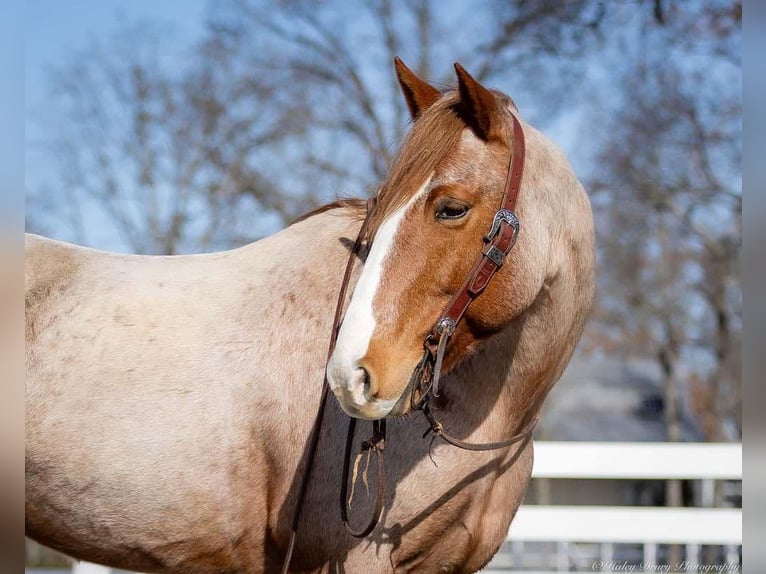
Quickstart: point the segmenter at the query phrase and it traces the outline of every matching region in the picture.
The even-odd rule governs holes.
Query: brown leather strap
[[[385,490],[385,468],[382,453],[385,447],[386,431],[386,419],[373,421],[373,434],[372,438],[362,443],[362,451],[370,451],[376,454],[378,470],[376,503],[374,511],[369,521],[363,528],[356,530],[350,525],[348,513],[348,476],[355,429],[357,419],[350,417],[349,422],[344,457],[340,498],[341,517],[346,531],[352,536],[358,538],[364,538],[374,530],[378,523],[383,511]]]
[[[448,340],[452,336],[472,301],[484,291],[492,278],[502,265],[505,258],[515,244],[520,230],[520,223],[514,212],[521,186],[525,159],[525,140],[523,128],[517,117],[511,112],[513,131],[512,151],[500,206],[494,217],[490,229],[485,237],[485,246],[462,286],[452,297],[424,342],[425,355],[423,363],[429,363],[433,367],[425,389],[422,384],[412,392],[420,393],[420,398],[411,401],[414,407],[421,406],[427,400],[427,396],[432,390],[434,396],[438,396],[442,359],[445,353]]]
[[[472,269],[460,290],[454,295],[434,327],[432,335],[437,342],[441,334],[437,330],[439,324],[447,318],[455,327],[462,318],[471,302],[484,291],[492,278],[502,265],[503,261],[515,243],[519,229],[514,213],[522,181],[525,156],[525,139],[522,125],[513,113],[512,115],[513,127],[513,146],[509,169],[507,173],[502,202],[488,234],[488,239],[481,256]],[[493,237],[489,237],[496,225],[500,225]],[[504,216],[514,219],[512,224],[506,219],[500,219]]]
[[[519,432],[505,440],[487,443],[469,443],[453,437],[447,433],[430,408],[429,395],[438,396],[439,382],[443,357],[448,341],[473,300],[483,292],[516,242],[521,227],[514,212],[521,186],[525,159],[525,138],[523,128],[515,114],[511,113],[513,128],[512,153],[505,183],[501,205],[494,218],[490,230],[485,238],[485,244],[481,256],[473,267],[463,285],[453,296],[424,342],[424,355],[413,376],[414,383],[411,392],[411,404],[413,408],[422,410],[430,425],[428,431],[461,449],[476,451],[488,451],[507,447],[530,436],[538,420],[536,415]]]
[[[423,408],[424,414],[429,422],[430,426],[429,431],[453,446],[466,450],[475,451],[483,451],[496,450],[508,447],[529,437],[533,431],[539,419],[539,415],[537,415],[524,425],[520,431],[508,438],[500,441],[484,443],[469,443],[456,438],[445,432],[442,423],[436,419],[427,402]]]

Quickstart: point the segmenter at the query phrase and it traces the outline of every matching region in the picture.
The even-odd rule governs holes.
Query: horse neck
[[[451,419],[452,428],[465,436],[477,427],[482,427],[486,440],[497,440],[515,433],[540,411],[544,399],[563,371],[579,338],[584,318],[570,311],[572,307],[563,293],[573,290],[570,277],[543,283],[532,304],[519,316],[503,329],[481,344],[455,371],[445,382],[445,397],[435,405],[443,409]]]
[[[245,272],[252,267],[258,269],[252,274],[267,278],[257,282],[252,293],[245,297],[259,301],[254,307],[256,311],[247,316],[247,330],[252,338],[264,342],[256,350],[260,372],[275,374],[264,379],[264,384],[275,394],[287,398],[280,407],[299,409],[315,400],[319,395],[335,305],[341,276],[359,226],[358,218],[351,212],[339,208],[314,215],[250,246],[242,255],[246,259]]]
[[[502,330],[486,341],[456,373],[465,379],[457,385],[455,402],[463,405],[460,410],[473,412],[494,421],[495,432],[513,433],[539,411],[548,393],[562,374],[580,338],[594,296],[595,274],[595,256],[593,222],[588,198],[564,156],[553,143],[535,129],[525,124],[528,151],[524,177],[526,182],[519,199],[524,218],[523,227],[527,236],[534,238],[524,256],[526,262],[516,262],[521,266],[541,266],[535,293],[530,291],[526,309]]]

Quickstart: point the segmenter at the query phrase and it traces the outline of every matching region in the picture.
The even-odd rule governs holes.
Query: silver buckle
[[[500,230],[501,223],[504,222],[513,227],[515,234],[518,234],[520,227],[520,223],[514,212],[506,209],[501,209],[495,214],[492,225],[490,230],[484,238],[485,243],[492,241],[496,237]]]
[[[438,321],[436,328],[437,333],[442,336],[446,335],[451,336],[454,332],[456,328],[456,324],[451,318],[445,317]]]
[[[491,245],[488,250],[484,251],[484,255],[494,263],[498,267],[502,266],[505,256],[505,254],[499,249],[493,245]]]

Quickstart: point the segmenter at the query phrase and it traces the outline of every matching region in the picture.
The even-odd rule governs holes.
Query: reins
[[[373,421],[373,436],[361,444],[362,451],[370,451],[376,455],[378,470],[376,503],[374,511],[366,526],[358,530],[351,527],[348,515],[349,498],[348,493],[348,473],[353,445],[354,433],[357,419],[350,417],[347,433],[347,437],[344,455],[343,473],[340,491],[340,501],[341,517],[346,531],[355,538],[364,538],[373,531],[378,522],[383,510],[385,490],[385,470],[383,454],[386,436],[386,419]]]
[[[318,411],[310,434],[308,451],[307,464],[303,472],[298,492],[298,499],[291,527],[289,542],[282,569],[283,574],[288,572],[294,548],[299,523],[303,508],[308,483],[313,467],[329,391],[329,386],[326,370],[325,372]],[[373,206],[377,199],[372,197],[367,200],[367,214],[361,226],[354,244],[349,254],[339,292],[332,327],[326,362],[329,362],[335,347],[340,327],[343,307],[354,264],[354,258],[357,254],[368,227]],[[346,471],[352,443],[356,419],[350,417],[344,467]],[[342,516],[347,517],[346,505],[342,503]],[[383,438],[385,437],[385,424],[382,424]],[[369,528],[370,533],[378,520]],[[341,491],[345,491],[345,479]],[[382,470],[382,457],[379,464]],[[382,492],[380,505],[382,510]],[[344,517],[344,524],[349,525]]]
[[[430,406],[430,396],[439,396],[439,386],[443,361],[448,342],[472,301],[483,292],[516,242],[521,227],[514,211],[522,180],[525,154],[525,141],[523,129],[515,114],[511,113],[513,124],[513,147],[501,205],[484,240],[485,244],[480,256],[460,290],[454,295],[425,340],[423,357],[413,373],[408,389],[412,410],[421,410],[428,422],[429,428],[424,435],[431,434],[458,448],[473,451],[485,451],[506,448],[529,437],[538,421],[537,415],[528,420],[519,432],[502,441],[483,443],[468,443],[446,433],[442,424],[436,417]],[[384,510],[385,472],[383,454],[386,438],[386,419],[373,421],[373,436],[361,444],[362,450],[376,455],[378,471],[376,500],[373,515],[363,528],[356,530],[350,525],[348,513],[348,480],[356,423],[356,418],[350,417],[344,454],[343,473],[340,491],[340,509],[344,527],[350,535],[359,538],[369,535],[375,528]],[[301,477],[296,508],[291,527],[289,542],[281,573],[286,574],[289,570],[309,479],[312,471],[328,396],[329,386],[325,370],[319,408],[310,434],[306,466]],[[327,357],[328,363],[334,350],[340,327],[342,314],[355,257],[367,232],[376,198],[367,200],[367,213],[348,258],[336,305]]]

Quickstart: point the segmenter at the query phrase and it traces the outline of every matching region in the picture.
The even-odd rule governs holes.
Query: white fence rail
[[[619,443],[536,441],[533,477],[557,478],[632,479],[731,479],[740,480],[742,476],[742,448],[740,443]]]
[[[521,507],[510,529],[508,540],[543,541],[560,541],[630,543],[721,545],[738,545],[742,542],[741,509],[717,508],[624,507],[544,506],[526,506]]]
[[[523,552],[524,542],[557,542],[558,570],[570,570],[566,557],[571,543],[596,543],[601,545],[600,561],[602,565],[612,564],[614,543],[643,544],[643,563],[650,569],[657,569],[657,544],[680,544],[686,546],[686,563],[699,563],[700,545],[726,546],[726,563],[739,564],[739,547],[742,543],[742,511],[738,508],[714,508],[714,480],[742,480],[742,448],[740,443],[642,443],[536,442],[533,477],[553,479],[633,479],[658,480],[681,479],[702,481],[702,507],[682,508],[634,506],[621,507],[607,506],[522,505],[512,523],[508,538],[517,552]]]
[[[727,548],[727,562],[738,563],[742,539],[741,508],[713,508],[713,485],[715,480],[742,480],[742,444],[675,443],[536,442],[533,477],[555,479],[675,479],[702,480],[703,507],[688,508],[650,507],[564,506],[523,505],[519,510],[510,529],[508,539],[517,550],[526,542],[552,542],[557,544],[558,556],[564,556],[571,543],[596,543],[601,545],[600,558],[603,564],[610,564],[615,543],[643,544],[643,564],[657,565],[657,544],[681,544],[686,546],[686,560],[693,563],[698,560],[700,545],[719,545]],[[86,563],[76,563],[72,571],[77,574],[112,574],[111,569]],[[569,570],[569,563],[561,558],[558,570]],[[488,569],[497,570],[496,560]]]

